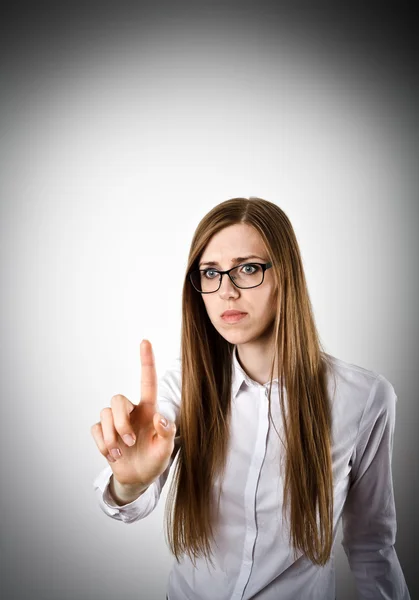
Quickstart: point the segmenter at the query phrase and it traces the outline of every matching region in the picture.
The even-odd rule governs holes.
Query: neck
[[[249,377],[253,380],[263,385],[270,381],[270,372],[274,351],[274,347],[271,340],[267,340],[259,337],[258,340],[242,344],[236,344],[238,362]],[[278,378],[278,356],[275,360],[273,379]]]

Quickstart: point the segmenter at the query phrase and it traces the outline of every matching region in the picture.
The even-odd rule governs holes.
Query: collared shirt
[[[221,487],[219,520],[215,529],[216,541],[212,558],[215,568],[204,558],[197,559],[196,568],[185,554],[179,564],[175,561],[169,576],[168,600],[279,600],[335,600],[335,580],[334,551],[325,567],[315,565],[299,550],[295,559],[289,541],[289,519],[282,519],[283,493],[283,471],[280,467],[284,453],[284,447],[268,416],[268,383],[262,385],[250,378],[238,362],[235,346],[233,358],[231,435],[224,478],[214,483],[214,502]],[[391,466],[397,397],[392,384],[382,375],[328,355],[336,378],[328,377],[328,395],[332,411],[332,454],[334,502],[333,525],[333,544],[336,539],[339,524],[342,519],[343,545],[360,597],[376,600],[411,600],[394,546],[397,528]],[[119,507],[109,494],[109,481],[113,471],[108,464],[95,479],[94,484],[100,507],[109,517],[128,523],[141,520],[154,511],[174,459],[165,471],[137,500]],[[178,425],[181,400],[181,362],[178,358],[158,382],[158,411]],[[284,431],[279,399],[279,380],[273,380],[271,396],[271,413],[275,426],[284,442]],[[287,395],[284,386],[282,392],[286,409]]]

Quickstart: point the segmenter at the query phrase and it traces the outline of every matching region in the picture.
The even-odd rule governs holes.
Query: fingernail
[[[166,418],[165,417],[161,417],[160,419],[160,423],[166,428],[168,424],[168,422]]]
[[[112,462],[116,462],[114,458],[109,454],[108,454],[106,458],[107,458],[108,461]]]
[[[122,438],[127,445],[130,446],[134,445],[135,441],[135,438],[130,434],[126,434],[122,436]]]
[[[116,459],[117,459],[122,455],[120,450],[118,449],[120,448],[114,448],[110,450],[112,456]]]

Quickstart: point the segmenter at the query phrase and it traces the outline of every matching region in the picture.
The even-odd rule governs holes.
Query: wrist
[[[112,497],[118,505],[122,505],[127,504],[133,501],[143,494],[147,490],[149,486],[141,484],[123,484],[118,481],[112,473],[110,481],[109,486],[110,493]]]

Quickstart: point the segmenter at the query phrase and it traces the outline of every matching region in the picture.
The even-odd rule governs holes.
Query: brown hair
[[[231,407],[232,363],[234,346],[222,337],[211,323],[201,296],[191,285],[188,274],[197,267],[202,254],[211,237],[224,228],[234,224],[243,223],[253,226],[260,235],[266,247],[277,287],[277,308],[274,323],[274,353],[270,377],[272,383],[275,358],[279,357],[279,391],[285,385],[288,404],[288,416],[285,412],[282,394],[279,394],[286,442],[284,493],[284,508],[290,496],[290,540],[296,553],[299,548],[312,562],[323,566],[330,558],[333,530],[333,480],[331,454],[331,417],[327,391],[326,369],[329,363],[316,329],[298,244],[292,225],[285,213],[275,204],[259,198],[232,198],[217,205],[200,221],[192,239],[182,295],[181,364],[181,403],[179,421],[180,443],[176,465],[166,507],[166,530],[171,550],[178,561],[181,554],[186,553],[193,560],[201,554],[208,558],[212,551],[214,507],[210,501],[214,480],[224,474],[228,444]],[[269,393],[269,415],[271,419],[271,387]]]

